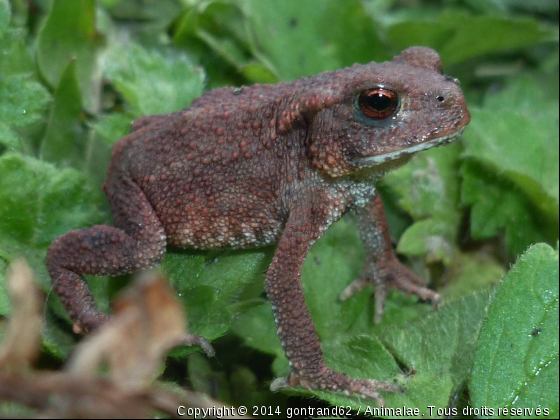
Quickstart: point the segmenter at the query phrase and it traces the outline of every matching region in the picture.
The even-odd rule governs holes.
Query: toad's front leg
[[[397,259],[393,250],[391,239],[380,195],[376,194],[375,198],[369,205],[359,209],[356,212],[358,226],[366,252],[366,259],[360,276],[344,290],[341,296],[342,301],[347,299],[369,284],[374,284],[375,290],[375,323],[381,323],[388,289],[398,289],[410,294],[415,294],[423,300],[430,300],[435,308],[440,303],[440,296],[435,292],[425,287],[424,282]]]
[[[348,395],[355,394],[374,399],[383,407],[385,403],[378,390],[395,391],[401,390],[396,386],[382,381],[349,378],[344,374],[331,370],[325,365],[320,343],[315,328],[305,301],[300,278],[301,270],[308,250],[328,225],[328,209],[305,205],[293,209],[288,220],[273,261],[268,271],[266,282],[266,291],[271,301],[279,336],[292,370],[288,378],[276,380],[273,384],[273,388],[298,385],[311,390],[325,390],[342,392]]]

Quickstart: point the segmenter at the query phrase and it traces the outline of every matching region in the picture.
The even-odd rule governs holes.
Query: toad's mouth
[[[439,137],[398,150],[379,155],[364,157],[359,159],[359,165],[362,167],[371,167],[412,155],[419,152],[427,150],[431,148],[449,144],[461,137],[466,127],[462,127],[461,129],[449,135]]]

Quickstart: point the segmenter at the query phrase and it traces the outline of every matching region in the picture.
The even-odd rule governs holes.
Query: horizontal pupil
[[[362,113],[367,117],[371,119],[385,119],[394,114],[398,107],[399,101],[397,94],[393,91],[382,89],[371,89],[362,92],[358,98],[358,105]]]
[[[366,101],[369,106],[374,109],[378,111],[384,111],[391,107],[392,103],[392,99],[387,95],[380,93],[375,93],[375,94],[368,96]]]

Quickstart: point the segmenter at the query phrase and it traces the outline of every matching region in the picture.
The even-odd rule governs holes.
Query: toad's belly
[[[265,199],[261,197],[248,195],[237,196],[223,193],[209,197],[199,192],[192,194],[183,194],[155,205],[155,209],[166,233],[168,243],[177,247],[201,249],[236,248],[249,248],[263,246],[276,243],[279,239],[284,223],[280,208],[280,203],[275,200]]]
[[[264,246],[278,242],[282,228],[282,224],[278,222],[255,219],[244,220],[228,217],[209,217],[205,218],[189,217],[184,220],[170,223],[169,221],[163,223],[169,244],[183,248],[205,249],[242,248],[250,248]]]

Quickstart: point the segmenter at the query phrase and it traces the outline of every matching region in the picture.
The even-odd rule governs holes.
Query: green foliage
[[[99,78],[96,52],[100,45],[100,39],[95,26],[95,12],[96,4],[95,0],[83,0],[79,1],[67,0],[53,0],[51,10],[37,40],[37,61],[42,74],[51,86],[57,86],[70,61],[75,59],[77,76],[86,109],[93,111],[98,111],[99,93],[98,88]]]
[[[9,261],[16,255],[21,253],[26,256],[43,256],[50,242],[58,236],[70,230],[104,220],[99,210],[101,194],[90,186],[83,175],[77,171],[69,169],[60,170],[49,164],[24,155],[5,153],[0,158],[0,255]],[[34,268],[44,273],[43,263],[38,261]],[[49,289],[50,282],[45,276],[44,281],[45,290]]]
[[[204,73],[200,67],[195,67],[189,59],[183,54],[162,53],[154,50],[150,51],[137,44],[123,45],[117,43],[107,51],[104,68],[106,76],[111,82],[116,90],[126,102],[126,111],[111,113],[103,116],[95,125],[95,132],[107,142],[111,144],[129,132],[132,121],[136,118],[146,115],[163,114],[177,111],[189,105],[194,99],[202,94],[204,83]]]
[[[223,60],[225,65],[234,68],[249,80],[256,82],[273,82],[279,80],[290,80],[349,65],[357,61],[366,62],[389,58],[371,21],[358,0],[348,0],[343,3],[337,0],[301,0],[296,8],[291,2],[276,2],[272,0],[242,0],[238,2],[220,0],[197,2],[185,12],[174,41],[200,57],[203,61],[212,59],[208,55],[208,49]],[[325,22],[329,22],[329,29],[325,31]]]
[[[162,263],[162,268],[178,292],[180,298],[188,312],[189,328],[193,334],[201,335],[208,339],[215,339],[225,334],[230,330],[235,316],[239,311],[239,302],[254,298],[260,294],[263,289],[262,284],[266,270],[271,260],[271,250],[250,250],[246,251],[229,251],[216,254],[204,254],[195,252],[167,253]],[[177,355],[190,353],[192,349],[187,348],[173,354]]]
[[[10,19],[11,10],[10,5],[7,0],[0,0],[0,35],[5,31],[9,23]]]
[[[49,96],[45,88],[32,77],[25,75],[4,76],[0,81],[0,144],[12,149],[21,149],[20,137],[18,131],[27,129],[40,122],[49,100]]]
[[[486,96],[482,108],[474,108],[472,126],[466,136],[464,155],[467,159],[463,168],[462,198],[464,203],[472,206],[472,237],[479,239],[493,237],[505,228],[508,248],[513,254],[518,254],[531,244],[540,241],[556,242],[558,235],[559,199],[559,164],[558,99],[550,96],[545,87],[528,78],[522,77],[510,82],[500,93]]]
[[[178,53],[164,55],[155,51],[150,52],[138,45],[129,45],[110,49],[106,58],[106,75],[116,89],[127,102],[136,116],[168,113],[179,110],[189,105],[194,99],[202,94],[204,75],[202,69],[194,67],[187,57]]]
[[[0,73],[3,77],[7,77],[13,75],[33,74],[35,71],[35,65],[29,53],[25,44],[25,38],[23,30],[9,30],[1,34],[0,32],[0,47],[4,54],[0,63]]]
[[[284,81],[360,62],[385,60],[412,44],[432,46],[441,54],[445,72],[460,78],[473,117],[462,142],[420,154],[382,181],[381,189],[398,252],[409,266],[441,292],[443,303],[438,311],[396,291],[389,294],[383,323],[373,325],[372,286],[343,303],[337,297],[359,272],[365,256],[353,221],[347,217],[335,225],[313,247],[302,270],[303,288],[329,365],[353,376],[397,381],[406,388],[406,394],[385,395],[389,406],[412,406],[429,416],[426,406],[449,407],[457,400],[468,406],[517,407],[548,406],[551,417],[558,414],[558,252],[539,242],[557,245],[559,228],[558,1],[478,0],[417,2],[340,0],[145,0],[60,0],[28,2],[0,0],[0,316],[11,314],[4,283],[8,263],[21,254],[29,260],[48,299],[43,337],[44,352],[64,359],[76,345],[70,322],[56,297],[50,294],[51,283],[43,263],[47,247],[55,237],[73,229],[111,221],[99,188],[110,158],[109,146],[128,132],[135,117],[179,111],[204,91],[214,87]],[[267,386],[275,375],[286,375],[290,369],[277,337],[269,304],[263,294],[263,282],[274,248],[254,250],[209,252],[170,249],[161,265],[187,310],[190,332],[214,340],[218,360],[205,361],[196,348],[178,348],[171,353],[173,361],[163,376],[235,404],[288,405],[285,396],[269,393]],[[103,311],[126,279],[90,278],[89,283]],[[288,395],[313,396],[337,405],[365,406],[368,402],[328,393],[289,390]],[[510,263],[527,250],[500,285]]]
[[[0,151],[2,147],[12,150],[30,150],[31,146],[26,135],[28,131],[43,120],[50,98],[46,88],[40,83],[35,73],[35,66],[25,44],[23,30],[7,30],[3,34],[0,30],[0,50],[3,54],[0,64]]]
[[[82,111],[82,100],[76,73],[76,61],[71,61],[62,75],[55,94],[48,126],[46,130],[45,136],[42,141],[40,152],[42,159],[64,166],[70,164],[74,164],[74,166],[79,166],[80,161],[85,155],[85,144],[80,118]]]
[[[453,396],[458,393],[469,376],[478,333],[483,320],[489,300],[488,291],[477,293],[449,302],[436,313],[421,321],[416,322],[400,329],[392,329],[382,340],[393,352],[399,361],[409,369],[417,373],[410,378],[406,386],[407,394],[394,396],[395,402],[391,405],[398,406],[402,404],[423,408],[425,414],[429,416],[428,406],[434,405],[438,408],[446,408]]]
[[[409,164],[398,170],[388,174],[385,180],[387,187],[396,192],[400,198],[399,205],[413,217],[417,222],[413,224],[405,231],[398,244],[398,251],[408,255],[421,256],[425,255],[430,262],[443,261],[449,265],[454,257],[461,214],[456,211],[459,201],[460,178],[459,174],[461,145],[455,144],[447,147],[436,149],[420,155]]]
[[[410,43],[410,37],[417,35],[417,44],[429,46],[438,50],[444,63],[450,65],[488,54],[505,52],[536,44],[548,38],[553,37],[554,32],[546,29],[536,21],[532,19],[507,17],[487,15],[478,16],[463,12],[443,11],[435,19],[433,14],[427,15],[424,19],[412,20],[409,13],[404,21],[390,26],[389,35],[394,46],[398,49],[406,48]]]
[[[471,394],[474,405],[510,409],[546,407],[550,410],[547,418],[558,417],[559,409],[558,372],[559,364],[559,251],[542,244],[531,247],[519,260],[504,279],[503,283],[490,307],[478,340],[470,383]],[[497,415],[491,417],[509,418],[517,416],[513,414]],[[533,414],[526,417],[538,417]]]
[[[269,68],[257,61],[250,53],[250,41],[247,34],[244,14],[235,3],[228,1],[211,1],[209,2],[196,2],[186,9],[181,18],[176,32],[173,39],[174,43],[186,49],[203,64],[214,61],[218,58],[223,61],[222,66],[205,66],[210,76],[209,84],[213,85],[220,82],[227,83],[227,72],[240,72],[253,81],[266,82],[273,82],[277,80]]]
[[[11,304],[8,293],[6,281],[6,268],[7,264],[4,260],[0,260],[0,315],[6,316],[11,314]]]
[[[48,99],[48,96],[43,86],[25,76],[14,75],[3,78],[0,85],[0,113],[5,124],[9,124],[15,129],[28,127],[39,121]]]

